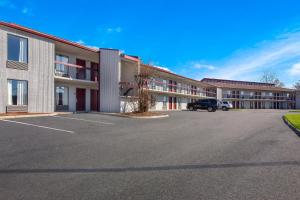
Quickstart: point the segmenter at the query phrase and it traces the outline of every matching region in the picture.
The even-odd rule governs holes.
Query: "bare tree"
[[[276,87],[283,87],[284,85],[284,83],[280,81],[276,74],[277,73],[269,72],[264,72],[260,80],[261,82],[275,84]]]
[[[150,84],[152,84],[154,80],[150,80],[154,77],[154,71],[148,68],[143,68],[139,74],[137,75],[135,75],[135,81],[137,89],[138,112],[148,112],[150,107],[151,106],[155,105],[156,101],[156,97],[154,94],[150,94],[149,89]]]
[[[294,84],[294,88],[297,88],[295,89],[300,90],[300,80],[298,81]]]

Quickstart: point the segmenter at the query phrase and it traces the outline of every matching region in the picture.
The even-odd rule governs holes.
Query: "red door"
[[[239,109],[240,108],[240,104],[239,101],[236,101],[236,109]]]
[[[99,65],[96,63],[91,62],[91,81],[97,81],[95,82],[99,81]]]
[[[172,110],[172,97],[169,97],[169,110]]]
[[[83,80],[86,79],[86,62],[85,60],[77,59],[76,60],[76,65],[82,66],[82,68],[77,68],[77,73],[76,78],[79,79]]]
[[[91,90],[91,110],[94,111],[99,111],[99,94],[98,90]]]
[[[76,89],[76,100],[77,98],[76,105],[76,111],[85,111],[85,89],[77,88]]]
[[[173,109],[175,109],[176,111],[177,107],[177,98],[175,97],[172,99],[174,100],[173,103]]]

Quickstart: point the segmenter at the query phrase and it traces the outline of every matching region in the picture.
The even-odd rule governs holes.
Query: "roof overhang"
[[[99,50],[92,48],[87,47],[83,45],[79,44],[78,43],[66,40],[52,35],[43,33],[26,27],[18,25],[18,24],[3,22],[0,21],[0,26],[3,26],[7,27],[21,31],[35,35],[40,37],[49,39],[55,41],[59,42],[76,47],[82,49],[87,50],[93,52],[99,52]]]

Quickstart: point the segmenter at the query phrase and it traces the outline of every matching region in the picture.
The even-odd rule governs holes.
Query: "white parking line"
[[[77,120],[80,121],[91,122],[96,123],[109,125],[113,125],[113,123],[104,122],[98,121],[88,120],[76,118],[67,117],[57,116],[51,116],[53,117],[67,119]]]
[[[65,132],[73,134],[76,132],[72,131],[71,131],[60,129],[49,127],[37,125],[28,123],[21,122],[17,121],[7,120],[0,120],[1,121],[12,123],[22,124],[23,125],[37,127],[47,129],[58,131]]]

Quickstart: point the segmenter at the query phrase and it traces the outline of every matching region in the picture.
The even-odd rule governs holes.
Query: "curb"
[[[47,114],[40,114],[24,115],[20,115],[4,116],[0,116],[0,120],[11,119],[23,118],[27,118],[42,117],[51,116],[55,116],[61,114],[71,114],[69,113],[51,113]]]
[[[163,118],[167,118],[170,116],[168,115],[151,116],[125,116],[127,115],[123,116],[125,115],[122,116],[126,118],[141,119],[156,119]]]
[[[300,137],[300,130],[294,127],[285,117],[284,115],[282,118],[286,125],[293,130],[298,137]]]
[[[102,113],[100,112],[99,114],[107,115],[112,116],[127,118],[138,119],[151,119],[166,118],[170,116],[168,114],[155,116],[132,116],[124,115],[117,113]]]

